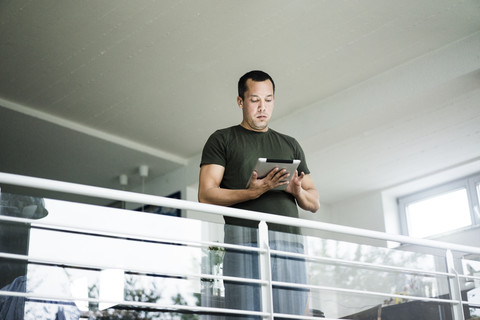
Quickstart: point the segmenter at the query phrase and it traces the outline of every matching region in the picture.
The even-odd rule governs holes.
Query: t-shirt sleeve
[[[296,150],[295,152],[297,153],[296,158],[301,160],[301,162],[298,167],[297,170],[299,173],[303,172],[306,174],[310,174],[310,171],[307,165],[306,158],[303,150],[298,142],[294,138],[294,141],[296,145]]]
[[[203,148],[200,166],[207,164],[216,164],[220,165],[224,167],[226,166],[226,144],[224,136],[219,131],[215,131],[209,138],[205,144],[204,148]]]

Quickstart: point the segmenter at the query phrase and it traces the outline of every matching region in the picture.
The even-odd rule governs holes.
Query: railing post
[[[259,257],[260,279],[268,282],[268,285],[261,285],[262,310],[263,312],[267,312],[270,314],[267,319],[273,320],[273,307],[272,286],[271,265],[270,252],[268,231],[268,227],[265,221],[261,221],[259,224],[258,235],[258,239],[259,247],[263,252],[260,253]]]
[[[455,277],[449,279],[451,298],[451,300],[455,300],[459,302],[452,306],[453,315],[453,319],[458,320],[463,320],[465,319],[464,315],[463,308],[461,293],[461,289],[458,274],[455,268],[454,259],[451,250],[446,250],[446,259],[447,269],[449,273],[455,274]]]

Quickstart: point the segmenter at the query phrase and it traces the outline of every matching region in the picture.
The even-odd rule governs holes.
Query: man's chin
[[[254,124],[254,129],[260,131],[261,131],[265,130],[268,126],[268,122],[258,122]]]

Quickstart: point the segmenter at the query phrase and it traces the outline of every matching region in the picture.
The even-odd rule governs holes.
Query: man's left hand
[[[304,172],[302,172],[299,176],[297,169],[294,174],[294,175],[289,183],[286,188],[285,191],[294,195],[295,196],[299,195],[301,193],[302,189],[302,182],[305,176]]]

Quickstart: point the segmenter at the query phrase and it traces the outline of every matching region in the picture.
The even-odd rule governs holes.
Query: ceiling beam
[[[56,125],[70,129],[96,138],[128,148],[132,150],[140,152],[163,159],[182,165],[188,165],[188,159],[179,156],[171,153],[124,138],[99,130],[56,116],[37,110],[0,98],[0,105],[8,109],[28,115]]]

